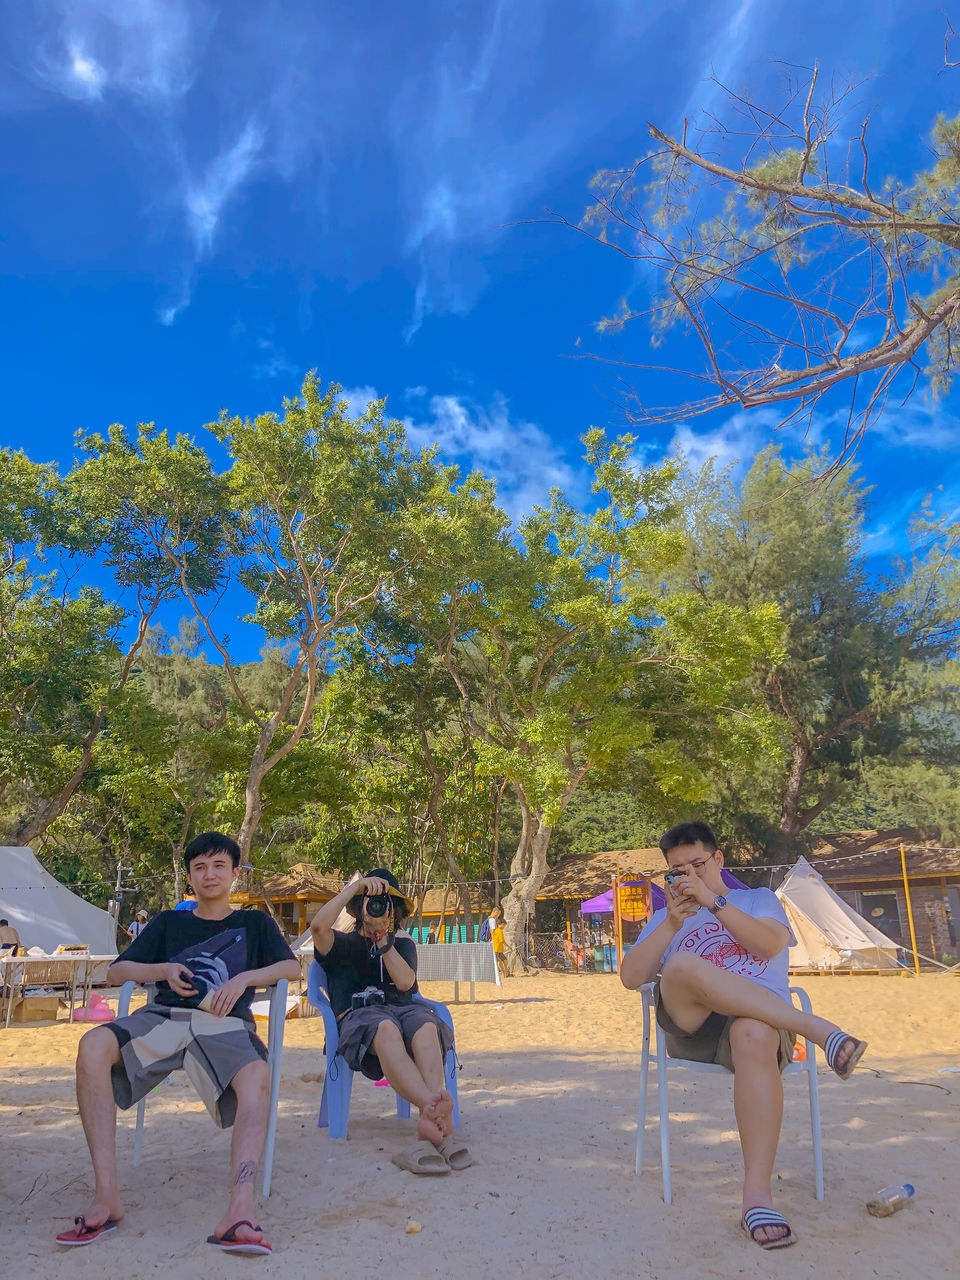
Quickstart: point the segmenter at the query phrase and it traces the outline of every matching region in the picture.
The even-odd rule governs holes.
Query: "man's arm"
[[[324,956],[328,954],[334,943],[334,925],[340,913],[351,899],[361,893],[375,894],[387,891],[390,887],[386,882],[374,877],[368,877],[348,884],[332,899],[321,907],[312,921],[310,927],[315,947],[319,955]]]
[[[210,1012],[222,1017],[228,1015],[241,995],[250,987],[272,986],[283,979],[290,981],[299,981],[301,977],[300,964],[294,959],[286,959],[259,969],[244,971],[225,982],[213,992],[210,1005]]]
[[[416,970],[401,956],[394,942],[381,956],[385,968],[399,991],[407,991],[416,984]]]
[[[743,911],[728,901],[716,916],[735,940],[760,959],[771,960],[791,943],[790,929],[780,921],[770,917],[755,917]],[[703,883],[699,877],[687,875],[676,883],[701,906],[712,907],[716,894]]]
[[[662,957],[677,931],[667,917],[644,939],[636,943],[623,955],[620,966],[620,980],[626,989],[635,990],[655,977],[658,971]]]
[[[145,985],[166,981],[177,994],[184,996],[195,994],[195,989],[187,981],[193,976],[187,965],[174,961],[155,963],[148,963],[119,959],[109,966],[106,977],[107,986],[119,986],[130,980]]]
[[[684,921],[699,910],[699,905],[688,896],[666,885],[665,889],[666,901],[666,917],[649,935],[636,943],[622,958],[620,968],[621,983],[628,989],[634,990],[656,977],[664,954],[675,936],[683,926]]]

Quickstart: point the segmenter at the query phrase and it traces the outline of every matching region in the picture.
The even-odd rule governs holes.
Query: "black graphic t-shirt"
[[[409,1004],[419,988],[416,981],[407,992],[398,989],[381,959],[371,957],[371,940],[355,932],[349,933],[333,930],[334,941],[329,952],[323,956],[315,949],[315,957],[327,976],[330,1004],[337,1018],[352,1007],[352,995],[371,985],[383,990],[386,1004]],[[395,939],[394,946],[401,958],[416,972],[417,963],[416,946],[411,936],[402,936]]]
[[[119,960],[154,965],[178,960],[196,975],[193,984],[200,993],[195,997],[181,998],[165,981],[157,984],[157,1002],[176,1007],[196,1007],[203,994],[242,972],[264,968],[295,957],[274,922],[265,912],[250,909],[235,911],[221,920],[205,920],[188,911],[163,911],[153,918],[142,932],[120,956]],[[250,1009],[255,993],[252,987],[246,990],[234,1006],[230,1016],[252,1019]]]

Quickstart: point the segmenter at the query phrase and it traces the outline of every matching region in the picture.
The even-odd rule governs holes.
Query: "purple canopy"
[[[580,913],[585,915],[598,914],[613,914],[613,893],[612,889],[581,903]],[[729,889],[744,889],[749,887],[724,867],[720,872],[724,883]],[[652,907],[654,911],[665,907],[666,901],[664,889],[655,883],[651,885],[652,893]],[[641,881],[624,882],[624,886],[634,886],[644,883]]]

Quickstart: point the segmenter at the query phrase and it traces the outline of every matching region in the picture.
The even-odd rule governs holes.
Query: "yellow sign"
[[[647,883],[636,885],[620,885],[619,900],[621,918],[626,921],[636,922],[645,920],[650,914],[650,905],[649,887]]]

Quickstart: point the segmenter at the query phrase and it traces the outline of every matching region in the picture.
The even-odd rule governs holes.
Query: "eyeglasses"
[[[663,873],[663,875],[670,873],[688,874],[691,870],[699,873],[704,867],[715,860],[715,853],[708,858],[695,860],[687,864],[676,864],[668,868],[668,871]]]

